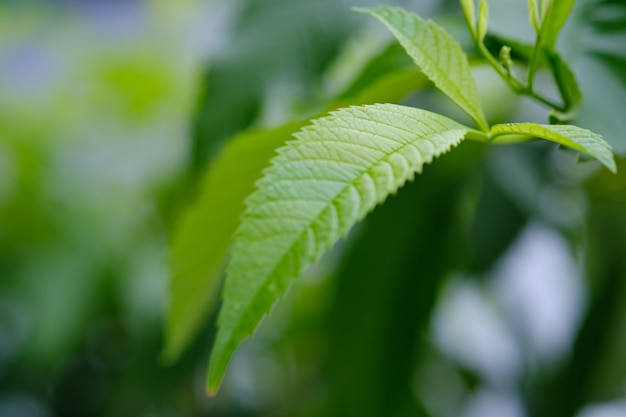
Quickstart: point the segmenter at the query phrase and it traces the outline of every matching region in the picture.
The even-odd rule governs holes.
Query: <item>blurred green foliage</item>
[[[0,416],[291,416],[374,415],[603,417],[596,404],[610,404],[622,416],[626,391],[626,263],[626,163],[619,159],[617,176],[600,170],[596,164],[546,144],[485,146],[470,143],[425,170],[425,175],[401,190],[295,284],[250,342],[237,354],[219,397],[208,400],[202,390],[207,357],[214,333],[214,315],[207,309],[205,325],[176,363],[161,363],[169,256],[168,244],[186,206],[195,199],[201,179],[237,133],[252,127],[264,132],[291,120],[303,120],[332,107],[354,102],[399,101],[452,115],[455,110],[430,88],[406,98],[388,92],[401,90],[415,74],[406,71],[408,59],[365,19],[350,12],[350,6],[374,5],[373,1],[226,0],[154,2],[0,2]],[[622,158],[626,156],[625,77],[626,8],[622,0],[578,0],[557,44],[582,86],[583,101],[578,124],[601,132]],[[524,119],[546,123],[546,111],[511,95],[492,75],[475,69],[490,123]],[[529,22],[519,14],[524,2],[491,1],[489,32],[528,42]],[[424,16],[437,16],[455,36],[464,23],[457,1],[392,1]],[[416,265],[430,277],[417,276]]]

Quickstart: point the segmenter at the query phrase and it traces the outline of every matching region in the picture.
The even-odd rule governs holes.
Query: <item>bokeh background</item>
[[[420,415],[438,417],[624,417],[626,408],[626,163],[618,158],[619,175],[604,172],[594,161],[580,161],[577,154],[539,143],[486,147],[469,143],[392,198],[291,289],[254,338],[242,346],[216,399],[204,396],[205,370],[214,332],[215,311],[207,314],[205,326],[176,362],[163,361],[163,323],[167,308],[171,235],[187,206],[196,199],[199,182],[230,137],[250,127],[272,127],[308,116],[359,91],[385,73],[412,66],[376,22],[350,11],[351,6],[376,5],[376,1],[350,0],[62,0],[52,1],[0,0],[0,417],[113,416],[364,416]],[[626,7],[622,0],[578,0],[558,46],[572,63],[586,98],[578,123],[604,134],[619,156],[626,156]],[[490,121],[526,120],[547,122],[547,110],[512,96],[488,68],[475,68]],[[530,37],[524,1],[492,1],[490,31],[529,41]],[[456,1],[386,1],[437,19],[466,46],[462,16]],[[436,92],[428,89],[404,98],[404,102],[458,117],[458,111]],[[420,281],[421,273],[438,278],[430,284]]]

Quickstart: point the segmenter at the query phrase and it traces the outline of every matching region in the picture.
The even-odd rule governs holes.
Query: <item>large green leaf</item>
[[[342,109],[314,122],[296,135],[297,139],[281,149],[262,180],[257,183],[258,190],[247,199],[247,207],[237,233],[223,294],[223,302],[218,321],[219,329],[210,364],[208,388],[211,393],[217,389],[232,355],[240,343],[252,334],[262,318],[285,292],[290,282],[301,274],[305,266],[315,261],[353,226],[378,204],[409,180],[435,157],[445,152],[460,142],[469,129],[445,117],[422,110],[397,105],[386,104]]]
[[[170,305],[166,323],[166,347],[163,356],[169,361],[175,360],[200,328],[202,321],[215,306],[222,273],[222,266],[232,242],[232,238],[244,209],[244,200],[254,189],[254,182],[262,177],[262,169],[269,165],[270,160],[275,154],[275,149],[281,146],[306,122],[298,120],[273,129],[247,131],[230,140],[215,162],[206,173],[198,198],[182,215],[173,234],[172,245],[172,280],[170,286]],[[427,86],[430,82],[416,69],[403,69],[405,63],[399,62],[394,66],[388,65],[381,70],[367,69],[369,83],[350,88],[331,108],[355,104],[369,104],[379,102],[398,102],[408,94]],[[380,56],[389,56],[385,52]]]
[[[498,136],[511,134],[522,135],[526,135],[548,140],[572,148],[589,155],[595,158],[613,172],[616,172],[616,166],[610,145],[600,135],[573,125],[544,125],[533,123],[508,123],[493,126],[491,130],[492,139],[497,139]]]
[[[447,95],[478,124],[481,129],[487,130],[488,126],[482,110],[476,85],[471,73],[467,57],[458,43],[442,28],[433,21],[426,21],[417,15],[407,12],[400,8],[383,6],[373,9],[355,9],[359,11],[372,15],[381,21],[393,34],[423,72],[439,89]]]

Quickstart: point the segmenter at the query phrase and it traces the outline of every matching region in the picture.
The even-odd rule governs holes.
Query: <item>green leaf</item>
[[[571,125],[544,125],[532,123],[511,123],[496,125],[491,128],[492,140],[498,136],[512,134],[520,134],[527,135],[547,140],[564,145],[594,157],[611,171],[616,173],[616,166],[610,146],[600,135],[579,127]]]
[[[540,31],[540,35],[542,43],[544,46],[550,49],[554,49],[558,35],[560,31],[567,19],[574,4],[574,0],[544,0],[544,4],[549,1],[543,14]]]
[[[489,13],[488,5],[486,0],[481,0],[479,7],[479,16],[477,24],[477,40],[482,43],[487,33]]]
[[[540,26],[537,11],[537,5],[536,0],[528,0],[529,22],[532,28],[534,29],[537,34],[540,30]]]
[[[482,130],[487,131],[488,126],[482,110],[476,85],[471,73],[467,57],[458,43],[442,28],[431,20],[427,21],[416,15],[397,8],[383,6],[373,9],[354,9],[357,11],[372,15],[381,21],[393,34],[423,72],[432,82],[474,120]]]
[[[380,78],[389,76],[393,73],[399,70],[405,70],[420,71],[415,66],[412,60],[398,43],[393,40],[389,40],[387,47],[380,51],[377,56],[365,65],[359,75],[355,76],[349,86],[346,87],[340,97],[349,97],[359,94],[366,88],[370,88],[373,83],[377,82]],[[422,79],[426,77],[423,74],[418,78]],[[390,101],[379,101],[382,102],[392,102]]]
[[[271,130],[256,130],[242,133],[229,141],[219,157],[206,173],[198,198],[182,215],[173,234],[172,245],[172,280],[170,284],[170,306],[166,322],[164,359],[170,362],[176,359],[200,328],[203,320],[214,308],[221,279],[222,265],[232,243],[232,236],[238,226],[240,217],[244,210],[244,198],[254,191],[254,182],[262,177],[262,169],[266,167],[275,153],[275,149],[281,146],[298,130],[308,122],[295,121]],[[369,104],[379,102],[396,102],[402,100],[407,94],[426,87],[429,83],[425,76],[411,64],[412,69],[404,69],[406,63],[402,60],[394,63],[387,63],[384,69],[366,68],[357,86],[352,86],[331,108],[356,104]],[[386,50],[372,61],[374,67],[380,59],[389,58]]]
[[[322,324],[327,340],[325,371],[328,384],[324,391],[329,395],[327,406],[316,415],[328,417],[365,416],[401,416],[422,417],[431,416],[417,403],[419,395],[412,388],[416,371],[426,364],[422,357],[425,339],[418,330],[427,328],[431,311],[443,282],[465,254],[457,245],[463,240],[465,230],[458,218],[463,194],[467,187],[467,173],[476,166],[471,163],[457,164],[459,159],[465,161],[470,152],[459,151],[441,158],[436,165],[404,187],[367,217],[342,255],[341,262],[332,280],[332,296],[328,303],[328,312]],[[450,176],[449,164],[455,172],[459,165],[465,165],[461,171]],[[460,146],[477,144],[465,142]]]
[[[421,171],[424,165],[460,142],[469,129],[445,117],[422,110],[390,104],[344,108],[316,121],[296,134],[297,139],[279,150],[279,155],[265,172],[264,178],[257,183],[258,190],[247,199],[247,207],[238,230],[223,294],[223,304],[218,321],[219,329],[211,359],[208,380],[209,393],[216,391],[235,350],[241,342],[252,334],[262,318],[285,292],[290,282],[301,274],[305,266],[314,262],[353,226],[378,204]]]
[[[474,0],[461,0],[461,4],[465,18],[467,24],[473,37],[475,38],[475,4]]]
[[[566,112],[558,112],[554,111],[551,115],[551,119],[561,122],[570,122],[577,116],[582,100],[582,95],[580,88],[573,72],[567,63],[556,53],[550,53],[548,56],[555,80],[563,98],[566,109]]]
[[[254,191],[254,182],[261,177],[261,173],[275,153],[275,149],[283,145],[305,122],[293,122],[276,129],[245,132],[229,141],[221,156],[207,172],[200,191],[200,197],[181,217],[174,232],[172,242],[172,280],[170,284],[170,306],[166,322],[166,344],[164,356],[167,361],[174,361],[197,331],[202,321],[215,305],[221,278],[222,267],[232,242],[232,236],[239,222],[239,218],[244,209],[244,198]]]

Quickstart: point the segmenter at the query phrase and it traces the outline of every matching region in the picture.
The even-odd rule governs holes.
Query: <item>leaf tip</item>
[[[614,174],[617,174],[617,166],[615,161],[612,157],[609,161],[609,163],[605,163],[604,165]]]
[[[215,397],[219,390],[221,383],[222,378],[222,374],[216,372],[213,366],[210,366],[209,369],[205,392],[208,397]]]

